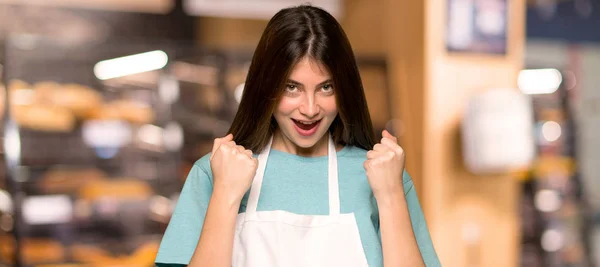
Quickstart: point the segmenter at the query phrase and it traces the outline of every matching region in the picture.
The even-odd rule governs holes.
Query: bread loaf
[[[102,106],[103,99],[100,93],[91,88],[85,86],[74,84],[66,84],[54,89],[56,90],[50,95],[50,101],[53,105],[69,109],[73,114],[79,118],[87,118],[93,111]]]
[[[12,108],[12,115],[15,120],[20,126],[35,130],[53,132],[69,132],[74,129],[76,121],[74,115],[66,109],[59,107],[55,107],[44,105],[38,105],[34,104],[32,105],[14,105]]]
[[[57,93],[58,93],[61,86],[60,84],[52,81],[42,81],[44,82],[39,82],[34,84],[33,89],[35,92],[35,103],[42,104],[51,104],[53,99],[55,98]]]
[[[33,87],[24,81],[18,80],[14,80],[9,83],[10,97],[10,101],[11,115],[20,126],[34,130],[54,132],[68,132],[73,130],[76,121],[74,115],[66,108],[54,106],[50,101],[54,92],[61,86],[54,82],[44,82],[36,83]]]
[[[0,236],[0,244],[2,244],[0,247],[0,263],[3,263],[11,265],[15,263],[15,251],[16,251],[15,247],[16,245],[14,237],[7,235],[3,234],[1,235]]]
[[[63,246],[58,242],[48,239],[39,239],[28,238],[22,239],[21,248],[22,258],[24,263],[28,265],[30,264],[43,263],[57,263],[65,261],[65,250]]]
[[[87,119],[94,120],[122,120],[122,118],[119,109],[118,109],[112,105],[106,104],[104,104],[91,110],[89,114],[88,115]]]
[[[89,201],[95,201],[104,198],[113,198],[127,200],[144,200],[148,199],[152,196],[153,190],[146,182],[125,178],[118,178],[120,179],[108,180],[104,180],[92,181],[88,183],[79,190],[79,196],[83,199]]]
[[[145,267],[153,265],[157,252],[158,254],[159,243],[156,241],[152,241],[140,246],[132,255],[112,255],[107,251],[95,246],[87,245],[76,245],[72,247],[72,255],[74,260],[78,262],[89,264],[93,266],[107,266],[112,265],[117,266]]]
[[[118,100],[111,103],[111,105],[117,109],[123,119],[135,124],[144,124],[151,123],[154,119],[154,115],[152,109],[148,105],[141,103],[133,101],[127,100]]]
[[[105,174],[97,169],[91,168],[89,169],[53,169],[46,172],[41,178],[39,185],[42,192],[49,194],[58,194],[75,192],[89,182],[93,181],[97,181],[105,178]]]

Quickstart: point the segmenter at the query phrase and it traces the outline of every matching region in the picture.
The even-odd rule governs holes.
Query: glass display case
[[[214,138],[226,131],[234,111],[231,107],[235,100],[223,87],[225,68],[223,56],[215,52],[203,51],[190,44],[167,42],[115,42],[85,46],[72,46],[59,40],[32,36],[15,36],[4,42],[3,63],[3,79],[7,94],[3,130],[8,173],[1,196],[11,202],[0,210],[3,248],[0,252],[1,261],[9,265],[26,266],[70,263],[151,266],[189,168],[200,156],[208,152]]]
[[[529,176],[523,184],[521,203],[521,227],[522,231],[521,266],[593,266],[590,248],[590,229],[591,225],[588,200],[589,196],[584,193],[580,172],[578,165],[580,160],[576,151],[577,129],[576,121],[572,113],[573,108],[568,86],[572,81],[566,80],[553,93],[533,95],[532,99],[535,112],[537,159]]]

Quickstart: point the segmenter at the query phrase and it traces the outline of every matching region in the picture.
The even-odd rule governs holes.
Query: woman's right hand
[[[233,135],[231,134],[224,137],[215,139],[210,160],[210,164],[213,175],[213,194],[218,194],[222,197],[226,197],[229,201],[240,202],[246,192],[250,188],[258,166],[258,160],[252,156],[252,151],[248,150],[241,146],[236,144],[233,140]]]

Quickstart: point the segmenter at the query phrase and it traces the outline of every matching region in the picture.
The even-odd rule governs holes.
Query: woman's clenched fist
[[[364,165],[369,183],[376,199],[384,198],[396,193],[403,193],[403,177],[405,157],[404,151],[397,143],[397,139],[388,132],[384,130],[381,142],[375,145],[373,149],[367,152],[367,159],[364,163]]]
[[[251,185],[258,166],[258,160],[253,157],[252,151],[248,150],[241,146],[236,144],[233,140],[233,135],[231,134],[224,137],[215,139],[210,160],[210,164],[213,176],[213,193],[217,193],[222,195],[233,201],[240,201]]]

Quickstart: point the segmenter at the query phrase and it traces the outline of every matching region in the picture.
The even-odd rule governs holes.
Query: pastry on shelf
[[[159,242],[153,241],[140,246],[135,252],[130,255],[120,255],[114,256],[107,251],[98,247],[90,245],[74,245],[71,249],[73,260],[83,263],[90,264],[93,266],[105,266],[109,265],[128,266],[137,266],[142,267],[149,266],[153,266],[154,261],[159,247]]]
[[[105,262],[113,260],[108,251],[104,250],[99,247],[91,245],[73,245],[71,248],[71,256],[74,261],[84,263],[98,263]]]
[[[61,87],[59,83],[51,81],[41,81],[43,82],[38,82],[33,85],[32,89],[34,90],[35,94],[35,99],[34,99],[36,103],[44,103],[48,104],[52,103],[53,98],[58,97],[55,95],[57,95]]]
[[[154,114],[152,109],[147,104],[141,103],[135,101],[127,100],[118,100],[110,103],[114,108],[118,110],[120,114],[123,119],[130,122],[134,124],[144,124],[151,123],[154,119]]]
[[[100,93],[93,89],[82,85],[74,84],[65,84],[57,88],[51,94],[49,99],[51,104],[68,109],[79,118],[86,118],[95,110],[103,105],[103,98]]]
[[[59,242],[48,239],[26,238],[21,240],[20,248],[21,256],[24,264],[28,265],[32,264],[45,263],[53,263],[64,262],[65,258],[65,249]]]
[[[146,124],[154,121],[154,113],[151,108],[147,105],[133,101],[125,100],[118,100],[111,102],[103,105],[103,106],[95,108],[87,119],[98,120],[123,120],[135,124]]]
[[[28,83],[22,80],[16,79],[12,79],[8,84],[8,88],[11,90],[30,89],[32,89],[32,86]]]
[[[11,108],[12,115],[15,120],[20,126],[34,130],[52,132],[70,132],[74,129],[76,122],[75,116],[68,110],[64,108],[44,105],[31,104],[33,105],[13,105]]]
[[[98,169],[93,168],[79,169],[74,169],[56,168],[48,171],[42,175],[39,183],[40,190],[47,194],[58,194],[75,192],[89,182],[101,180],[107,176],[103,172]]]
[[[160,244],[159,242],[155,241],[151,241],[139,247],[131,256],[127,257],[127,263],[132,265],[137,264],[140,266],[152,266],[156,257]]]
[[[147,200],[152,196],[153,192],[152,188],[145,182],[128,178],[119,178],[116,179],[92,181],[84,185],[79,191],[79,197],[84,200],[91,201],[97,201],[97,200],[109,198],[121,200]]]
[[[20,80],[11,80],[7,87],[9,96],[9,103],[12,108],[15,105],[28,105],[33,104],[36,100],[35,91],[31,88],[33,88],[30,84],[24,81]]]
[[[146,124],[154,121],[154,112],[148,105],[134,101],[126,100],[116,100],[94,109],[88,118],[94,120],[123,120],[135,124]]]
[[[49,94],[59,85],[53,82],[46,82],[38,83],[33,87],[25,82],[20,80],[13,80],[9,85],[11,115],[20,126],[28,129],[51,132],[71,132],[75,126],[76,120],[74,115],[67,109],[60,107],[54,106],[46,101]],[[31,88],[38,88],[34,90]]]
[[[60,263],[58,264],[38,264],[34,266],[36,267],[92,267],[88,264],[70,263]]]
[[[112,105],[108,104],[104,104],[91,110],[86,119],[91,120],[122,120],[121,114],[119,110],[120,109],[118,109]]]
[[[15,263],[15,248],[16,242],[13,236],[7,235],[5,233],[1,233],[3,234],[0,234],[0,244],[2,244],[0,247],[0,263],[11,264],[11,265]]]

